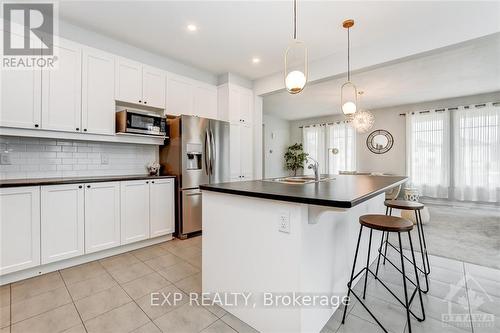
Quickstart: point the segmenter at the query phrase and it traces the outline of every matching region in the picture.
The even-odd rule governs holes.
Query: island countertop
[[[275,200],[324,206],[343,208],[351,208],[369,199],[394,187],[401,185],[407,181],[407,177],[399,176],[353,175],[333,175],[334,180],[305,184],[285,184],[268,180],[260,180],[201,185],[200,190],[209,191]]]

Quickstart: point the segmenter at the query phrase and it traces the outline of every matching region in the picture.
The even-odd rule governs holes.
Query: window
[[[303,142],[304,150],[311,157],[318,161],[320,165],[320,173],[338,174],[341,171],[354,171],[356,168],[356,139],[355,130],[349,124],[341,122],[333,124],[306,126],[303,129]],[[304,171],[305,174],[311,174],[314,172],[306,168]]]
[[[423,113],[415,113],[407,114],[406,120],[407,146],[407,174],[410,178],[411,186],[417,187],[420,191],[421,195],[439,198],[448,198],[450,180],[449,173],[450,157],[449,140],[450,136],[449,125],[449,111],[445,111],[437,112],[433,110]]]
[[[500,201],[500,107],[489,103],[481,106],[462,107],[453,112],[454,174],[454,185],[453,189],[454,197],[459,200],[494,202]]]
[[[423,196],[471,201],[494,202],[500,202],[500,104],[487,103],[482,105],[461,107],[440,111],[431,111],[423,113],[407,114],[407,173],[410,178],[411,185],[417,187]]]

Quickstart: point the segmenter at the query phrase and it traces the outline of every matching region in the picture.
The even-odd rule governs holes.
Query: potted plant
[[[297,174],[297,170],[302,169],[307,159],[308,154],[303,151],[303,145],[298,143],[292,144],[294,145],[289,146],[287,150],[284,155],[285,163],[285,169],[291,171],[295,177]]]

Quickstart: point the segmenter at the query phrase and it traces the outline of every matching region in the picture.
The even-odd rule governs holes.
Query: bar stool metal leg
[[[345,304],[344,311],[342,319],[342,324],[344,324],[346,315],[347,308],[350,301],[349,299],[351,291],[351,286],[354,276],[356,263],[359,249],[360,242],[362,234],[363,227],[361,224],[358,239],[357,243],[356,248],[353,265],[350,279],[347,285],[348,286],[347,303]]]
[[[405,298],[405,303],[404,305],[406,309],[408,326],[408,333],[411,333],[410,314],[408,298],[408,294],[406,280],[405,269],[402,245],[401,236],[399,232],[398,231],[398,235],[400,254],[401,265],[403,281],[403,286]],[[418,280],[418,275],[417,277],[417,282]]]
[[[410,232],[408,232],[409,243],[413,261],[414,272],[416,277],[417,289],[417,293],[418,291],[421,306],[422,314],[422,318],[420,318],[416,317],[418,321],[424,321],[425,319],[425,314],[422,295],[422,290],[421,290],[418,276],[418,272],[416,263],[415,258],[414,250],[413,246]]]
[[[383,265],[385,265],[386,261],[387,252],[388,242],[389,233],[387,233],[386,238],[385,244],[384,257]],[[389,211],[389,216],[392,216],[392,208],[390,208]]]
[[[364,285],[363,294],[363,299],[365,299],[367,282],[368,275],[369,271],[370,255],[371,250],[372,234],[373,229],[370,229],[369,239],[368,252],[366,264],[366,268]]]
[[[427,263],[427,274],[430,274],[430,263],[428,257],[426,243],[424,229],[422,221],[421,212],[422,211],[418,210],[418,214],[420,223],[420,227],[421,229],[423,242],[424,246],[423,250],[425,251],[425,255]]]
[[[418,235],[420,248],[421,252],[423,271],[425,278],[425,290],[421,290],[425,293],[429,292],[429,287],[428,276],[429,272],[428,269],[429,265],[427,261],[428,261],[428,257],[426,257],[426,251],[425,246],[423,240],[424,236],[423,234],[423,230],[421,230],[422,223],[421,218],[419,214],[419,210],[415,210],[415,214],[417,231]]]
[[[384,242],[385,233],[386,232],[382,231],[382,234],[380,246],[378,250],[378,254],[376,270],[375,276],[376,280],[378,278],[378,274],[380,262],[381,254]]]

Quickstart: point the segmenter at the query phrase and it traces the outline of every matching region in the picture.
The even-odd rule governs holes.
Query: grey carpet
[[[460,206],[452,206],[433,204],[426,204],[430,211],[431,220],[424,227],[427,244],[428,253],[434,255],[458,260],[489,267],[500,269],[500,207],[490,207],[472,208]],[[412,241],[415,248],[418,243],[416,229],[412,230]],[[409,243],[406,241],[406,237],[403,237],[404,242],[403,246],[409,250]],[[391,237],[393,245],[398,243],[394,242],[397,238]]]

